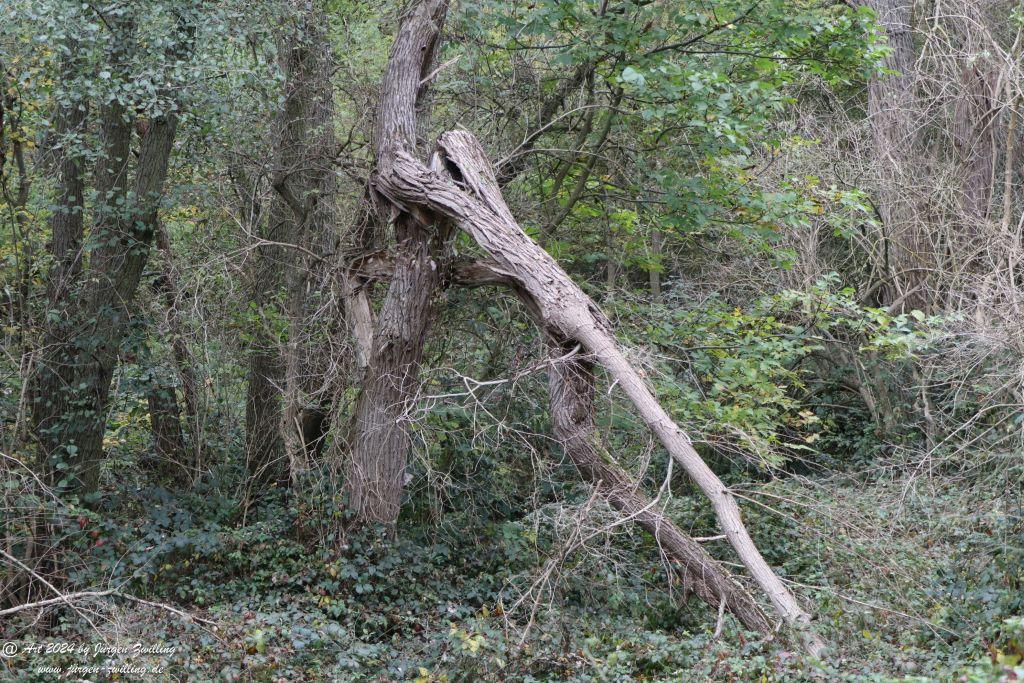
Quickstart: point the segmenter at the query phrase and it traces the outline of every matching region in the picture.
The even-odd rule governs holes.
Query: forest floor
[[[124,680],[356,681],[361,680],[475,681],[1015,680],[1024,674],[1022,499],[1005,475],[965,478],[905,467],[875,469],[870,476],[796,477],[734,487],[744,499],[748,525],[767,557],[814,607],[817,629],[833,646],[825,661],[810,661],[782,637],[767,641],[739,631],[731,617],[716,625],[716,615],[671,582],[651,540],[623,525],[608,530],[609,510],[585,502],[549,502],[522,519],[479,522],[477,514],[450,513],[439,521],[408,527],[386,553],[383,538],[371,534],[327,542],[304,526],[311,513],[270,497],[240,519],[227,497],[212,489],[174,498],[163,489],[137,485],[80,520],[91,545],[81,571],[95,573],[94,580],[166,606],[106,597],[66,611],[53,641],[107,644],[105,653],[22,654],[4,662],[16,680],[50,680],[39,666],[132,665],[151,674],[121,674]],[[670,511],[696,531],[713,528],[700,500],[683,495],[672,499]],[[709,550],[728,559],[721,541],[710,541]],[[136,652],[138,646],[157,648],[157,653]]]

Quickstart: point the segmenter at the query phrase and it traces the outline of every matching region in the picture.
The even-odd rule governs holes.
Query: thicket
[[[459,2],[372,3],[347,0],[78,2],[7,0],[0,41],[0,634],[21,651],[0,661],[0,678],[47,681],[37,667],[99,661],[81,653],[31,654],[29,642],[166,644],[174,652],[104,659],[164,667],[166,680],[666,681],[687,680],[1017,680],[1024,672],[1024,286],[1021,279],[1024,13],[1014,2],[817,3],[788,0]],[[705,498],[585,329],[590,317],[620,343],[625,358],[738,504],[757,549],[812,620],[788,619]],[[562,268],[534,287],[473,230],[474,216],[496,230],[521,230]],[[706,570],[735,578],[735,593],[707,592],[698,572],[657,532],[668,524],[707,553]],[[571,330],[552,314],[580,300],[592,302]],[[510,256],[534,267],[549,263],[524,247]],[[562,269],[584,297],[559,285]]]

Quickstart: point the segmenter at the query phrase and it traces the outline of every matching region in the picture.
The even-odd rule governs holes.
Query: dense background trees
[[[0,611],[6,640],[164,640],[178,648],[166,663],[178,676],[256,679],[580,680],[834,677],[839,674],[999,677],[1021,663],[1022,457],[1021,98],[1024,16],[1013,2],[621,2],[416,2],[379,5],[346,0],[93,3],[9,0],[0,40],[0,282],[2,286]],[[3,663],[13,673],[74,659],[20,655]]]

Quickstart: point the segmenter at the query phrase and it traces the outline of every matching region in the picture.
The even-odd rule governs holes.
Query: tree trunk
[[[662,249],[663,235],[660,229],[656,228],[652,231],[651,240],[651,251],[653,257],[649,272],[649,285],[651,298],[652,302],[658,304],[662,303],[662,287],[661,274],[664,263]]]
[[[594,374],[591,362],[573,356],[573,346],[551,342],[549,389],[554,436],[583,477],[597,487],[613,507],[653,536],[660,549],[672,562],[687,588],[695,593],[714,610],[724,604],[747,628],[766,634],[771,632],[771,625],[761,609],[746,590],[694,540],[684,532],[659,509],[657,502],[649,499],[640,491],[638,483],[619,467],[603,445],[593,423]]]
[[[271,328],[275,318],[273,313],[282,278],[283,250],[279,243],[284,224],[283,207],[272,204],[270,214],[266,222],[259,219],[256,211],[247,211],[252,221],[263,227],[260,237],[270,242],[256,247],[250,273],[250,298],[259,316],[248,349],[245,456],[247,469],[251,479],[250,486],[258,490],[271,481],[282,482],[286,480],[286,459],[282,439],[282,425],[281,390],[284,384],[284,367],[276,330]]]
[[[174,388],[156,378],[152,378],[146,392],[153,442],[153,452],[157,466],[163,471],[172,472],[188,471],[190,469],[187,460],[184,437],[181,426],[181,413]]]
[[[889,278],[882,291],[883,301],[888,304],[897,303],[904,309],[927,308],[930,298],[927,290],[929,273],[937,263],[927,231],[918,213],[920,169],[915,166],[920,120],[916,114],[916,54],[911,27],[911,3],[907,0],[857,0],[876,12],[878,22],[885,32],[890,53],[883,58],[882,67],[894,73],[875,75],[869,80],[868,113],[872,135],[872,150],[876,173],[878,211],[885,231],[886,263],[881,264]]]
[[[280,66],[285,79],[285,99],[278,134],[274,185],[280,202],[284,202],[290,211],[285,240],[310,250],[290,249],[285,255],[285,310],[288,321],[288,340],[284,348],[284,389],[282,419],[282,437],[293,485],[297,485],[320,451],[327,430],[332,390],[329,353],[330,334],[323,322],[334,323],[341,313],[333,304],[330,310],[321,310],[322,303],[332,304],[333,298],[317,299],[316,294],[331,291],[326,256],[336,251],[337,183],[332,167],[334,150],[338,147],[332,128],[334,115],[333,90],[330,80],[333,63],[329,41],[324,34],[325,13],[316,1],[295,7],[295,25],[280,41]]]
[[[987,218],[993,193],[995,162],[997,151],[995,131],[993,125],[998,109],[996,95],[993,91],[993,75],[984,59],[980,58],[976,62],[965,64],[962,69],[960,86],[962,90],[955,110],[952,130],[954,147],[962,170],[960,203],[967,236],[976,239],[983,234],[979,222]]]
[[[431,303],[439,278],[439,266],[434,256],[443,250],[447,237],[443,229],[435,231],[434,241],[422,216],[391,212],[393,207],[381,201],[378,220],[382,225],[393,215],[398,246],[393,277],[379,315],[371,354],[356,407],[345,480],[348,503],[357,523],[393,525],[397,520],[405,483],[404,478],[411,442],[409,435],[409,413],[418,388],[424,339],[432,313]],[[396,149],[416,149],[416,109],[447,7],[447,0],[431,0],[418,6],[402,25],[391,53],[377,120],[376,140],[378,165],[387,164]]]
[[[143,139],[131,198],[117,189],[110,195],[126,197],[128,210],[110,204],[106,219],[98,231],[102,246],[93,251],[83,294],[84,323],[78,332],[79,346],[86,346],[76,366],[75,385],[81,393],[77,398],[83,405],[80,417],[81,428],[75,441],[78,449],[75,471],[79,479],[81,492],[88,493],[96,489],[102,456],[110,387],[121,343],[127,328],[130,308],[149,254],[149,247],[154,233],[176,127],[176,115],[168,114],[150,122]],[[115,124],[112,115],[108,137],[111,167],[104,170],[116,179],[111,183],[116,189],[123,182],[131,130],[120,123]],[[98,190],[109,183],[101,178],[97,182]]]
[[[578,342],[594,356],[629,397],[646,423],[711,501],[722,528],[745,566],[790,626],[800,631],[809,650],[817,655],[825,644],[808,630],[810,617],[763,559],[743,525],[737,503],[728,490],[695,451],[689,439],[662,408],[635,368],[627,361],[610,330],[610,324],[597,307],[545,251],[535,243],[520,229],[500,194],[490,163],[478,142],[469,132],[457,131],[443,134],[438,144],[439,165],[448,171],[450,178],[428,169],[398,144],[379,158],[375,186],[378,192],[406,210],[419,209],[423,216],[440,215],[449,219],[470,236],[536,304],[544,325],[566,340]],[[427,1],[406,24],[419,29],[419,42],[432,39],[433,24],[422,21],[423,8],[432,5]],[[388,79],[394,88],[415,88],[416,77],[406,75],[406,79]],[[413,97],[391,96],[391,101],[409,103],[407,117],[415,117]]]
[[[169,238],[163,224],[158,221],[155,236],[156,244],[161,256],[161,274],[156,286],[164,304],[164,325],[171,344],[172,356],[182,389],[185,422],[188,428],[190,452],[187,465],[193,476],[199,476],[203,468],[204,383],[200,378],[200,367],[188,345],[186,334],[186,326],[178,307],[178,299],[181,293],[174,257]]]
[[[465,130],[442,134],[430,169],[412,155],[416,116],[415,104],[425,64],[438,41],[439,21],[445,10],[444,0],[425,0],[407,15],[394,45],[379,117],[382,130],[396,134],[379,139],[374,189],[411,218],[426,226],[437,222],[437,215],[452,221],[493,258],[500,272],[511,278],[517,291],[525,292],[533,302],[544,327],[564,341],[579,343],[601,364],[632,401],[641,416],[669,452],[711,501],[721,526],[741,560],[788,625],[800,633],[809,652],[821,655],[826,645],[809,629],[810,616],[763,559],[742,523],[738,505],[729,490],[698,455],[686,434],[677,426],[624,355],[604,315],[549,254],[531,240],[517,224],[502,197],[492,167],[480,144]]]
[[[411,443],[409,433],[410,417],[419,384],[419,369],[426,332],[431,315],[433,294],[438,282],[438,265],[432,257],[429,236],[409,218],[401,217],[395,230],[401,229],[395,268],[377,323],[372,352],[356,407],[351,450],[345,472],[345,489],[349,498],[349,505],[359,523],[393,525],[397,519],[404,489],[404,475]]]
[[[133,300],[148,256],[176,129],[177,115],[171,110],[139,124],[141,144],[133,183],[128,183],[133,114],[116,98],[104,106],[101,122],[101,149],[95,172],[96,203],[90,239],[95,245],[74,297],[76,310],[68,310],[60,340],[51,351],[68,364],[57,373],[59,400],[44,394],[56,379],[51,372],[39,373],[33,393],[39,412],[33,418],[44,449],[50,457],[62,447],[73,490],[86,495],[96,490],[102,456],[110,385]],[[54,287],[60,297],[71,298],[65,282],[80,269],[81,219],[81,185],[69,187],[66,182],[80,183],[81,166],[68,168],[64,188],[67,218],[56,217],[54,252],[61,256]],[[120,69],[131,57],[135,35],[131,20],[125,18],[111,29],[112,36],[106,59],[111,68]],[[186,24],[179,39],[169,48],[180,58],[190,49],[193,33]]]
[[[59,192],[50,218],[51,240],[49,246],[54,259],[47,283],[47,311],[43,321],[42,347],[36,352],[35,372],[32,384],[32,428],[40,447],[41,466],[45,481],[50,485],[55,484],[52,458],[58,455],[58,450],[64,443],[69,406],[68,395],[73,377],[73,326],[70,320],[69,302],[72,285],[77,282],[81,269],[85,180],[84,175],[85,151],[78,137],[84,133],[88,111],[88,101],[71,100],[61,106],[58,112],[57,159],[55,165]],[[75,79],[80,68],[77,43],[69,41],[69,55],[63,63],[63,72],[68,83]]]

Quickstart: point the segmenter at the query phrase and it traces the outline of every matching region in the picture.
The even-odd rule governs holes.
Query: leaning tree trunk
[[[713,504],[720,525],[744,565],[789,626],[800,632],[809,651],[819,655],[826,646],[809,628],[810,617],[790,591],[764,560],[742,522],[739,507],[730,491],[699,456],[687,436],[660,405],[647,384],[625,356],[600,309],[541,247],[519,227],[502,197],[492,167],[481,146],[469,132],[459,131],[442,134],[430,169],[412,155],[416,116],[416,96],[422,81],[425,59],[433,53],[446,3],[442,0],[425,0],[406,16],[394,47],[383,94],[380,117],[386,129],[397,133],[379,144],[374,189],[410,218],[425,227],[445,219],[452,221],[493,258],[499,270],[533,301],[543,326],[567,343],[578,343],[601,364],[631,400],[645,422]]]
[[[438,271],[445,271],[449,248],[444,229],[432,238],[423,229],[423,215],[410,222],[407,215],[386,204],[382,207],[371,185],[367,225],[380,227],[392,219],[399,242],[397,258],[388,267],[391,289],[382,308],[376,336],[372,332],[374,317],[365,294],[369,279],[361,276],[362,265],[378,259],[379,251],[351,258],[341,283],[348,327],[355,343],[356,374],[364,379],[349,437],[341,440],[337,422],[332,450],[337,461],[346,447],[346,486],[358,520],[391,524],[397,515],[404,487],[404,473],[410,447],[408,414],[418,389],[422,342],[431,318],[430,295],[438,282]],[[377,159],[386,158],[396,146],[415,148],[416,116],[407,116],[408,110],[416,108],[431,77],[426,75],[448,3],[433,2],[416,10],[419,21],[425,20],[434,27],[434,36],[421,36],[405,21],[397,38],[390,59],[377,122]],[[529,150],[546,131],[572,92],[593,75],[595,60],[580,65],[542,104],[536,126],[519,145],[502,168],[502,182],[508,182],[526,167]],[[367,253],[379,245],[367,229],[358,240]],[[417,293],[412,299],[402,296],[403,290]],[[373,510],[388,510],[383,516]]]
[[[715,610],[724,605],[749,629],[763,633],[771,632],[771,625],[762,610],[745,589],[691,537],[683,531],[659,509],[657,502],[649,499],[639,489],[639,484],[618,466],[605,448],[593,422],[594,377],[592,363],[575,355],[573,346],[552,341],[549,377],[549,392],[554,436],[580,473],[599,490],[613,507],[653,536],[659,547],[671,561],[687,589],[692,591]]]

